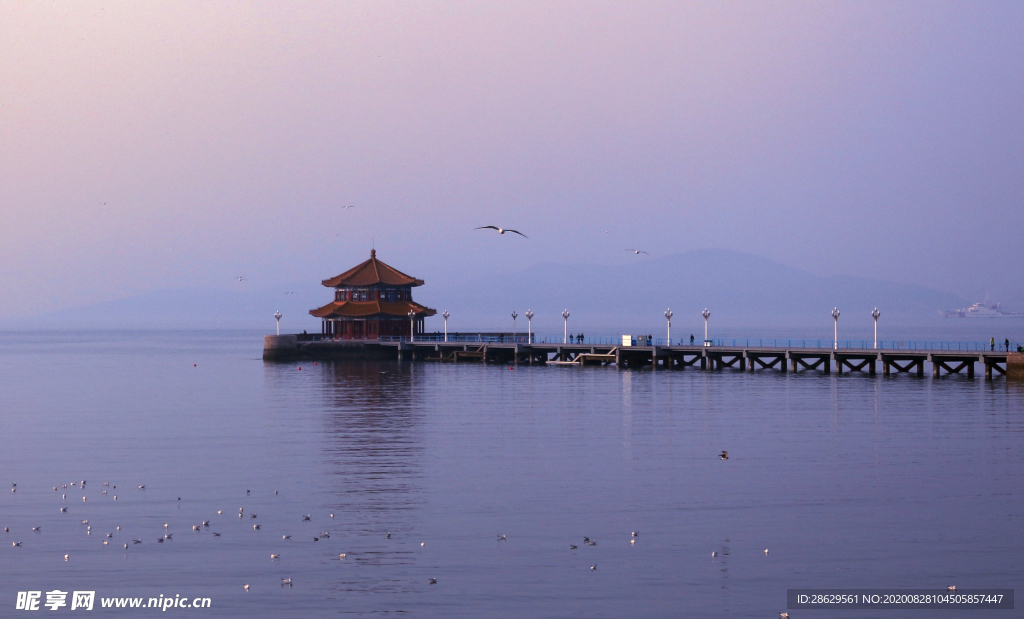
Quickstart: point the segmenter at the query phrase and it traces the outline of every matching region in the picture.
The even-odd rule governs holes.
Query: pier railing
[[[824,349],[861,350],[922,351],[1007,352],[1006,342],[998,342],[993,346],[991,342],[931,341],[901,340],[879,340],[876,347],[873,340],[842,340],[836,341],[824,339],[713,338],[704,343],[700,339],[691,343],[688,338],[669,341],[665,338],[634,336],[631,346],[691,346],[700,347],[704,344],[709,347],[757,349]],[[563,344],[563,336],[550,336],[503,333],[449,333],[447,337],[443,334],[432,333],[416,335],[412,343],[521,344]],[[567,343],[571,345],[604,346],[622,346],[623,336],[588,336],[580,337],[573,335]],[[382,336],[362,341],[401,342],[410,342],[409,336]],[[304,334],[299,336],[300,341],[333,340],[333,336],[318,334]],[[1016,352],[1021,345],[1017,342],[1011,342],[1008,349]]]
[[[708,346],[715,347],[744,348],[768,348],[777,349],[781,348],[802,349],[831,349],[835,348],[849,350],[866,349],[906,351],[949,351],[982,352],[989,351],[1006,352],[1005,343],[1000,342],[993,345],[989,342],[927,341],[896,340],[878,341],[877,347],[873,340],[848,340],[794,339],[716,338],[708,341]],[[681,346],[690,345],[689,340],[674,340],[671,344],[664,338],[656,338],[656,345],[661,346],[676,345]],[[1018,343],[1011,342],[1009,348],[1012,351],[1017,349]],[[701,346],[698,340],[694,345]]]

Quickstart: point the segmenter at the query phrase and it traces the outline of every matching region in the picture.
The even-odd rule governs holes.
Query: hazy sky
[[[373,242],[383,260],[430,283],[510,272],[542,261],[619,263],[639,258],[623,250],[636,246],[657,255],[708,247],[748,251],[820,274],[847,273],[931,286],[970,296],[1024,300],[1024,2],[853,2],[642,3],[326,2],[74,2],[0,2],[0,317],[52,310],[168,287],[232,287],[243,274],[250,285],[323,280],[366,258]],[[471,230],[486,223],[518,228],[530,239]]]

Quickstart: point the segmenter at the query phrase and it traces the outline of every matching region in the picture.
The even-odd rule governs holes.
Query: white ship
[[[952,317],[963,318],[994,318],[1017,317],[1024,317],[1024,312],[1009,312],[1002,310],[1000,303],[992,303],[988,301],[976,303],[965,309],[945,310],[938,310],[941,315],[948,318]]]

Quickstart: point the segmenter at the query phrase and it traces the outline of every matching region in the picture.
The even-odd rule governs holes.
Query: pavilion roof
[[[421,305],[412,301],[403,300],[394,302],[378,301],[356,301],[332,302],[322,307],[308,311],[312,316],[322,318],[348,317],[353,318],[360,318],[380,314],[395,316],[407,317],[410,310],[415,311],[418,316],[432,316],[436,314],[436,310]]]
[[[370,259],[347,271],[330,279],[323,280],[322,284],[327,287],[352,286],[368,286],[378,284],[415,287],[423,285],[424,281],[407,275],[380,261],[376,257],[375,250],[371,250]]]

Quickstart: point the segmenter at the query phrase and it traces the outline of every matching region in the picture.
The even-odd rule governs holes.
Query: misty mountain
[[[633,264],[617,266],[540,264],[505,276],[460,283],[450,280],[423,287],[417,298],[440,311],[446,307],[452,312],[451,329],[456,315],[468,329],[511,324],[510,312],[515,308],[521,316],[528,307],[539,316],[533,320],[538,330],[561,331],[561,310],[570,310],[570,327],[594,330],[662,329],[665,309],[672,308],[677,320],[700,321],[699,313],[707,306],[716,319],[749,326],[795,322],[807,317],[827,317],[833,307],[839,307],[843,313],[868,315],[874,306],[883,309],[888,319],[912,320],[918,317],[933,319],[938,309],[964,306],[965,300],[951,294],[918,286],[847,276],[822,277],[750,254],[724,250],[704,250],[651,258],[640,256]]]
[[[867,316],[874,306],[882,309],[887,319],[906,322],[921,319],[935,320],[937,309],[965,306],[966,300],[945,292],[894,282],[845,276],[822,277],[750,254],[723,250],[702,250],[660,257],[638,256],[634,263],[618,266],[543,264],[486,279],[463,280],[455,268],[439,281],[429,281],[415,292],[415,299],[435,309],[451,311],[450,331],[512,330],[511,310],[518,311],[517,329],[526,331],[525,310],[534,310],[534,331],[552,333],[562,331],[561,310],[570,310],[570,328],[611,333],[663,329],[665,308],[673,308],[675,325],[692,330],[701,324],[700,311],[709,307],[716,325],[730,324],[748,327],[800,323],[810,318],[827,326],[831,307],[838,306],[845,316]],[[333,295],[312,276],[309,282],[250,289],[242,282],[233,290],[159,290],[124,299],[18,320],[15,324],[22,327],[119,328],[261,328],[271,333],[274,325],[273,313],[281,310],[283,331],[319,331],[320,322],[308,316],[308,310],[329,302]],[[428,319],[427,330],[443,330],[443,320],[438,316]],[[415,276],[415,265],[392,265]],[[339,265],[339,272],[350,265]]]

